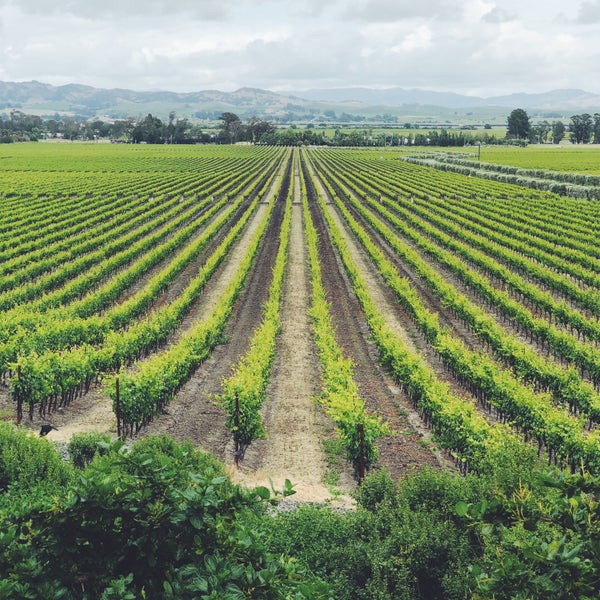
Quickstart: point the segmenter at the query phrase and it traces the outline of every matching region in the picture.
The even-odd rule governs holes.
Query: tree
[[[125,139],[131,139],[133,130],[135,126],[135,121],[131,118],[126,119],[122,119],[115,121],[111,128],[111,137],[114,139],[124,138]]]
[[[554,121],[551,126],[552,132],[552,140],[554,144],[559,144],[565,136],[566,128],[562,121]]]
[[[525,110],[519,108],[513,110],[507,120],[507,138],[528,139],[531,127],[529,118]]]
[[[186,131],[190,128],[190,124],[186,118],[181,119],[177,118],[175,112],[171,111],[169,114],[169,121],[165,128],[165,142],[172,144],[180,144],[186,142]]]
[[[143,142],[150,143],[163,143],[164,139],[164,130],[162,121],[158,117],[154,117],[152,114],[148,114],[144,119],[136,124],[131,133],[131,140],[135,143]]]
[[[594,138],[593,143],[596,144],[600,144],[600,113],[595,113],[593,117],[594,121],[593,122],[593,132]]]
[[[255,116],[254,116],[247,123],[246,129],[248,140],[254,143],[259,142],[264,134],[269,134],[275,131],[275,128],[271,122],[262,120]]]
[[[571,134],[570,139],[572,143],[581,143],[586,144],[590,142],[593,129],[592,116],[585,112],[584,114],[571,116],[571,123],[569,127]]]
[[[233,113],[229,112],[223,112],[218,119],[223,121],[223,130],[229,143],[235,143],[238,139],[242,129],[242,125],[241,121],[237,115]]]
[[[530,141],[540,143],[545,143],[549,134],[551,130],[551,124],[546,120],[538,123],[530,129]]]
[[[72,141],[77,138],[79,131],[79,124],[72,118],[65,118],[63,121],[63,134],[65,138]]]

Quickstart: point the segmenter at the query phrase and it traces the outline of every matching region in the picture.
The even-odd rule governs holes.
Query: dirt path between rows
[[[354,374],[360,393],[369,411],[378,414],[389,424],[393,434],[384,437],[377,443],[380,457],[378,466],[384,466],[394,478],[426,465],[451,469],[455,466],[435,445],[430,432],[414,409],[410,401],[395,384],[389,375],[379,365],[376,347],[370,339],[369,331],[363,314],[328,234],[328,230],[314,199],[316,193],[327,200],[329,196],[317,177],[316,181],[317,189],[312,191],[311,211],[320,234],[320,257],[324,279],[339,342],[346,356],[351,357],[355,363]],[[408,316],[398,311],[397,302],[392,291],[387,287],[333,205],[327,202],[326,209],[339,228],[353,260],[356,265],[387,324],[412,351],[419,351],[427,362],[433,359],[428,349],[423,348],[418,330]]]
[[[295,202],[292,208],[292,221],[288,263],[280,316],[282,327],[277,344],[276,358],[267,392],[268,400],[264,408],[263,417],[267,437],[253,442],[246,451],[240,470],[234,476],[234,480],[253,485],[273,486],[280,491],[286,478],[296,486],[293,500],[320,503],[333,501],[332,491],[323,483],[327,467],[322,440],[333,437],[333,426],[316,400],[320,382],[320,367],[312,335],[312,329],[309,316],[310,299],[309,271],[307,266],[308,254],[305,242],[298,176],[294,175]],[[341,475],[338,487],[348,490],[354,488],[350,470],[346,469]],[[336,494],[335,503],[351,504],[349,496]]]

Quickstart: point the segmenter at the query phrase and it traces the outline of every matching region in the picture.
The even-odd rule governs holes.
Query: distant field
[[[484,146],[481,150],[481,161],[527,168],[546,169],[555,171],[572,172],[591,174],[600,174],[600,145],[573,145],[568,143],[557,145],[530,145],[524,148],[497,146]],[[471,148],[470,152],[477,156],[477,148]]]
[[[571,172],[590,174],[600,174],[600,145],[574,145],[566,141],[559,145],[550,144],[538,145],[530,145],[524,148],[512,146],[482,146],[480,155],[481,161],[525,168],[546,169],[554,171]],[[372,135],[375,139],[384,132],[390,135],[402,135],[406,137],[426,133],[433,128],[422,127],[418,129],[390,128],[375,127],[371,128],[365,127],[364,131],[366,135]],[[468,136],[494,135],[500,138],[504,137],[505,130],[497,127],[490,130],[481,128],[474,130],[465,130],[464,133]],[[470,153],[477,159],[478,153],[478,146],[468,147],[446,147],[438,149],[445,152]],[[413,147],[392,148],[392,150],[407,152],[429,152],[437,148],[417,146]],[[317,131],[324,131],[326,137],[333,138],[336,130],[331,128],[316,128]],[[462,130],[449,127],[450,132],[457,133]],[[350,130],[341,128],[342,133],[346,133]]]
[[[526,147],[485,145],[481,146],[480,159],[483,162],[513,166],[530,169],[546,169],[552,171],[591,174],[600,174],[600,145],[593,144],[582,146],[563,142],[559,145],[550,144],[538,145],[530,145]],[[456,147],[428,147],[416,146],[414,147],[398,149],[404,152],[415,153],[430,152],[438,150],[445,153],[452,152],[471,155],[472,159],[477,160],[478,156],[478,146]]]

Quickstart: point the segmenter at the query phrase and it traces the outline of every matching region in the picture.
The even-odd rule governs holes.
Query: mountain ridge
[[[313,89],[302,92],[291,92],[295,95],[316,101],[360,101],[371,105],[390,106],[401,104],[424,104],[442,106],[449,108],[463,108],[487,106],[518,107],[528,109],[562,109],[583,108],[587,106],[600,107],[600,96],[580,89],[558,89],[540,93],[515,93],[507,95],[487,97],[473,96],[449,92],[442,92],[425,90],[414,88],[408,89],[399,87],[379,89],[361,87],[348,88]]]
[[[37,114],[74,114],[91,117],[103,115],[116,118],[128,116],[138,117],[151,112],[158,114],[173,110],[184,116],[194,116],[231,111],[243,117],[256,116],[270,118],[296,112],[319,114],[327,111],[370,114],[377,110],[399,115],[407,114],[424,115],[439,113],[440,117],[455,111],[485,110],[490,114],[505,115],[507,109],[518,108],[541,111],[563,111],[566,117],[574,113],[600,110],[600,96],[580,89],[559,89],[541,93],[520,93],[486,98],[455,93],[396,87],[379,89],[365,87],[318,89],[300,91],[280,92],[251,87],[243,87],[231,92],[204,90],[194,92],[150,91],[138,91],[122,88],[101,88],[75,83],[56,86],[33,80],[26,82],[0,82],[0,110],[16,109]]]

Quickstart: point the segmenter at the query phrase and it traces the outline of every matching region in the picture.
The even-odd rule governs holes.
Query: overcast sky
[[[168,90],[184,92],[211,89],[230,91],[246,86],[282,91],[354,86],[418,88],[488,96],[516,92],[539,92],[562,88],[579,88],[600,94],[600,0],[154,0],[0,0],[0,81],[38,80],[50,84],[80,83],[107,88],[122,87],[139,90]]]

